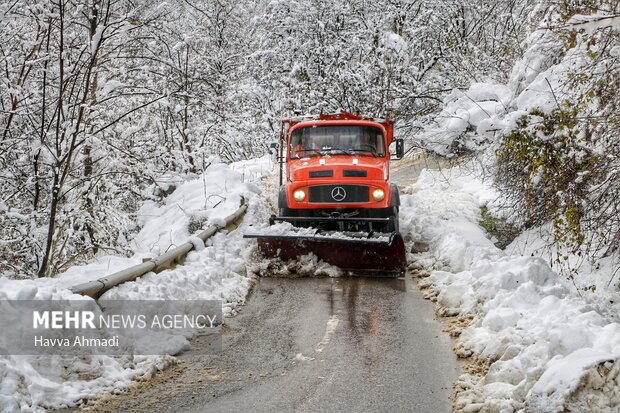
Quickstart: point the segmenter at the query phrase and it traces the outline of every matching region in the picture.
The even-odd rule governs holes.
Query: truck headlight
[[[294,199],[298,202],[302,202],[305,198],[306,194],[305,193],[302,189],[297,189],[299,190],[294,191],[293,195]]]
[[[385,192],[381,189],[375,189],[372,194],[374,200],[377,201],[382,201],[385,197]]]

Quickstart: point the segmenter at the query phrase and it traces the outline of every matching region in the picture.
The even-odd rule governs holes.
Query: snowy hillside
[[[617,321],[618,312],[614,311],[611,316],[605,304],[592,303],[582,297],[572,284],[552,269],[547,261],[536,254],[516,255],[496,248],[480,226],[480,207],[497,210],[498,194],[480,179],[482,170],[472,165],[440,172],[425,171],[403,198],[403,225],[414,241],[430,244],[430,251],[410,257],[422,271],[432,270],[427,278],[421,279],[420,285],[427,297],[437,302],[439,313],[456,321],[448,330],[457,338],[455,353],[471,362],[455,385],[455,411],[606,412],[618,411],[620,390],[620,325]]]

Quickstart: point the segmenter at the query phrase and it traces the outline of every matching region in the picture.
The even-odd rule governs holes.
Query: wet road
[[[255,411],[259,412],[372,411],[449,412],[451,387],[458,374],[458,365],[452,352],[450,339],[435,319],[433,305],[422,298],[411,278],[408,274],[405,279],[337,278],[262,278],[239,316],[227,319],[223,351],[216,357],[197,357],[189,353],[181,356],[187,368],[168,381],[154,386],[144,386],[138,393],[113,398],[110,410],[150,412],[156,411],[185,412]],[[103,403],[95,410],[108,410]]]

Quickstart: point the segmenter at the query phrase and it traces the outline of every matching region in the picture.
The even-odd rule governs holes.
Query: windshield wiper
[[[303,156],[298,155],[293,159],[298,159],[318,155],[324,156],[333,152],[341,152],[344,154],[351,156],[357,154],[369,153],[374,157],[383,157],[385,154],[380,154],[370,149],[350,148],[346,149],[342,148],[325,148],[321,149],[305,149]]]
[[[353,155],[354,153],[347,149],[341,148],[327,148],[321,150],[321,154],[325,154],[329,152],[337,151],[342,152],[347,155]]]
[[[363,149],[359,148],[353,149],[352,148],[347,150],[348,151],[350,151],[352,153],[369,153],[373,155],[371,156],[378,157],[382,157],[385,155],[376,152],[376,151],[369,149]]]
[[[291,156],[291,159],[302,159],[302,158],[314,156],[319,155],[323,155],[323,154],[320,150],[316,149],[302,149],[303,155],[298,154],[294,156]]]

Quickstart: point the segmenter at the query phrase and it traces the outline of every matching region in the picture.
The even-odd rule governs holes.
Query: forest
[[[612,254],[620,243],[619,55],[618,0],[484,0],[477,2],[430,0],[172,0],[158,4],[143,0],[5,0],[0,6],[0,275],[12,278],[50,277],[104,252],[124,255],[137,228],[136,213],[144,200],[159,201],[166,192],[165,177],[198,176],[216,160],[229,162],[263,156],[279,132],[279,120],[293,112],[312,113],[346,110],[379,117],[389,113],[397,119],[397,134],[411,146],[433,149],[426,130],[437,123],[447,97],[455,90],[466,91],[473,83],[508,84],[516,97],[533,78],[526,73],[533,68],[539,73],[577,53],[584,58],[570,65],[549,86],[557,99],[553,107],[503,108],[516,120],[509,126],[487,131],[475,148],[466,142],[481,131],[469,126],[453,137],[447,157],[491,150],[496,156],[492,174],[521,229],[553,223],[555,240],[570,252],[594,258]],[[543,47],[531,49],[530,35],[545,32]]]

